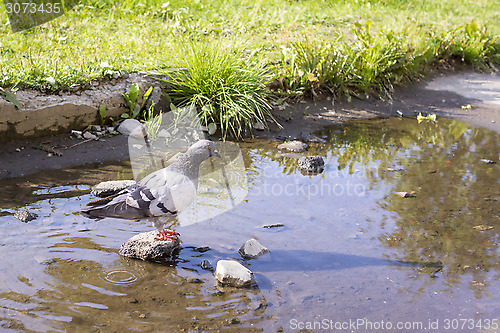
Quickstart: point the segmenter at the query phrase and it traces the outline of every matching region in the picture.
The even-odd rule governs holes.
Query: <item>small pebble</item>
[[[83,135],[83,139],[84,138],[88,140],[98,140],[98,137],[93,134],[89,132],[85,132]]]
[[[258,122],[254,124],[253,127],[255,129],[259,131],[263,131],[265,130],[265,126],[262,122]]]
[[[207,260],[203,260],[200,266],[201,266],[202,269],[210,271],[213,271],[213,267],[209,261]]]
[[[78,139],[82,139],[82,132],[80,131],[72,130],[70,136],[71,138]]]
[[[410,192],[393,192],[397,195],[403,198],[410,198],[415,197],[414,193]]]
[[[101,130],[101,126],[97,125],[92,125],[90,129],[92,132],[97,133],[95,132],[100,132]]]
[[[253,259],[257,258],[262,255],[269,252],[269,250],[261,244],[254,238],[248,240],[240,247],[239,252],[242,257],[246,259]]]
[[[207,127],[209,135],[211,135],[215,134],[215,133],[217,129],[217,125],[214,123],[209,123]]]
[[[197,247],[193,248],[193,252],[194,251],[202,253],[206,252],[212,249],[208,246],[200,246],[202,247]]]
[[[34,213],[32,213],[25,209],[18,211],[14,214],[14,217],[22,222],[26,223],[39,217],[38,216],[38,215]]]

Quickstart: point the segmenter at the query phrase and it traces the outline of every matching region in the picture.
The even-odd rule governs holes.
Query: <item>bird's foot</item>
[[[158,234],[156,238],[156,240],[174,241],[174,242],[177,241],[179,233],[176,232],[168,229],[162,229]]]

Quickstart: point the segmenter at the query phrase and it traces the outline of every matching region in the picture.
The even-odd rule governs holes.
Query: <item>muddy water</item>
[[[122,258],[117,253],[121,244],[136,233],[152,230],[148,223],[108,219],[97,222],[85,219],[76,212],[91,199],[90,186],[103,180],[132,178],[130,166],[123,164],[98,165],[44,173],[28,177],[1,181],[0,208],[0,327],[6,331],[122,332],[127,331],[290,331],[367,331],[416,332],[425,330],[463,332],[496,332],[500,330],[500,275],[499,250],[500,210],[499,133],[471,127],[460,121],[441,119],[435,124],[408,119],[391,118],[384,120],[358,121],[318,132],[328,143],[312,145],[305,154],[324,156],[327,168],[321,175],[302,175],[296,168],[296,159],[279,156],[276,142],[257,141],[241,144],[245,159],[250,191],[246,200],[228,213],[185,227],[172,226],[181,233],[182,247],[173,262],[154,263]],[[254,272],[257,286],[250,289],[221,288],[215,284],[212,272],[200,268],[201,261],[208,260],[214,267],[218,259],[238,259]],[[240,245],[253,236],[272,251],[259,259],[243,261],[237,252]],[[25,225],[11,216],[16,210],[25,206],[41,216]],[[403,198],[394,192],[409,192],[411,197]],[[211,247],[207,252],[195,251],[200,246]],[[275,228],[262,228],[270,224],[284,224]],[[490,165],[481,159],[498,162]]]

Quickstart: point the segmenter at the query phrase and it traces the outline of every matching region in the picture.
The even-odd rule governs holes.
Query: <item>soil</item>
[[[345,100],[337,101],[329,98],[313,101],[304,101],[276,108],[272,113],[280,126],[275,123],[269,123],[269,130],[254,132],[255,136],[272,139],[300,139],[301,133],[310,133],[328,125],[341,123],[350,119],[398,116],[414,116],[420,113],[433,113],[440,117],[454,117],[468,122],[474,125],[484,127],[500,132],[500,79],[500,75],[494,75],[470,73],[462,73],[450,76],[438,76],[431,80],[418,82],[410,86],[397,89],[394,93],[392,99],[382,99],[368,96],[364,99],[354,98],[350,101]],[[25,140],[19,140],[3,143],[0,153],[0,179],[21,176],[49,169],[58,169],[99,162],[128,160],[127,138],[121,135],[94,141],[84,141],[71,139],[68,134]],[[40,145],[46,148],[62,153],[62,156],[40,149]]]
[[[463,73],[450,76],[438,76],[431,80],[422,81],[410,86],[397,89],[390,100],[385,100],[368,96],[363,100],[354,97],[350,102],[343,100],[339,102],[328,98],[314,102],[298,103],[290,106],[281,111],[274,111],[275,119],[284,127],[280,129],[275,125],[270,126],[271,132],[256,133],[261,137],[275,137],[279,135],[290,138],[300,138],[300,133],[309,133],[323,126],[342,123],[343,121],[364,118],[400,116],[400,112],[405,116],[415,116],[421,113],[433,113],[440,117],[452,117],[468,122],[473,125],[483,127],[500,132],[500,75],[496,75],[469,73]]]

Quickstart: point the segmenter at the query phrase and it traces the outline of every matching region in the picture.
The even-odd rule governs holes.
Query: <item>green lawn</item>
[[[128,72],[178,67],[187,68],[186,63],[199,61],[191,58],[194,53],[182,54],[187,45],[203,50],[210,49],[237,54],[230,67],[239,62],[242,70],[257,70],[252,77],[260,77],[268,82],[273,79],[273,94],[289,96],[315,95],[324,92],[337,96],[364,93],[390,94],[393,86],[412,79],[439,62],[453,59],[470,64],[477,68],[498,67],[500,63],[500,2],[488,0],[467,1],[463,0],[386,0],[374,1],[352,0],[339,1],[303,0],[240,0],[198,0],[172,1],[138,0],[134,1],[84,0],[63,17],[27,31],[12,34],[4,6],[0,6],[0,35],[0,87],[25,87],[53,91],[78,88],[81,84],[105,76],[117,76],[121,72]],[[200,77],[195,86],[203,86],[206,78]],[[255,63],[263,64],[268,75],[262,75],[261,67]],[[220,107],[214,102],[208,101],[216,112]],[[248,88],[255,86],[255,82],[248,82]],[[207,69],[214,70],[210,64]]]
[[[252,1],[210,1],[206,0],[190,1],[156,1],[152,0],[132,1],[83,1],[67,14],[40,27],[20,33],[11,33],[4,6],[0,6],[0,35],[0,85],[5,86],[17,85],[55,90],[74,86],[117,70],[126,72],[179,66],[180,60],[172,55],[189,39],[205,41],[223,46],[236,44],[246,52],[259,54],[268,63],[281,60],[282,51],[294,42],[306,39],[314,46],[315,41],[334,40],[340,35],[342,40],[352,41],[354,24],[372,21],[372,31],[392,31],[396,36],[411,39],[423,38],[430,34],[437,35],[472,22],[488,28],[491,36],[500,33],[500,5],[497,1],[485,0],[474,1],[454,0],[424,1],[389,0],[381,1],[288,1],[284,0]]]

